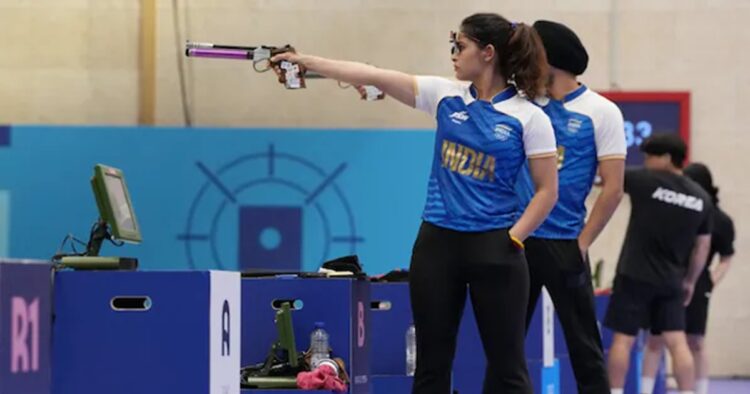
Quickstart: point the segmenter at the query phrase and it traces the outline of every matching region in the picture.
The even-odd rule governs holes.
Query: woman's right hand
[[[283,52],[272,56],[270,60],[272,64],[277,65],[282,61],[287,61],[294,64],[301,64],[303,55],[300,54],[294,51]]]
[[[300,69],[300,74],[304,75],[303,55],[297,53],[293,51],[288,51],[286,52],[280,53],[271,57],[270,61],[274,72],[277,76],[279,83],[284,84],[286,83],[286,76],[285,71],[281,67],[281,62],[287,62],[298,65]]]

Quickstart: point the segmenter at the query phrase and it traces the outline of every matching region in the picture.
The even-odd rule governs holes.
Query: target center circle
[[[280,231],[274,227],[267,227],[262,230],[259,237],[260,244],[267,250],[275,250],[280,246],[282,241],[282,237]]]

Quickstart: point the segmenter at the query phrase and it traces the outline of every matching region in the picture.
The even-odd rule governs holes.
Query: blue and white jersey
[[[520,169],[528,157],[547,156],[555,155],[556,147],[552,126],[549,119],[538,106],[519,96],[512,86],[494,96],[491,102],[476,99],[476,91],[472,86],[442,78],[420,76],[415,78],[416,88],[416,108],[435,116],[437,123],[434,157],[428,185],[427,200],[423,215],[423,220],[438,226],[459,231],[475,232],[511,227],[518,215],[519,199],[514,189]]]
[[[625,160],[626,152],[626,145],[623,116],[618,107],[612,102],[582,85],[579,88],[565,96],[563,100],[542,99],[539,103],[552,122],[557,143],[559,184],[557,203],[544,223],[533,232],[532,236],[548,239],[574,239],[578,237],[583,227],[586,215],[585,201],[591,189],[596,173],[599,161],[611,159]],[[526,163],[517,185],[517,189],[523,207],[527,206],[534,194],[534,186]]]

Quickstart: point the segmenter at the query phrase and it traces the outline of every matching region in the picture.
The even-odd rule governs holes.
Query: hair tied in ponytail
[[[461,22],[461,31],[465,34],[474,38],[483,46],[493,44],[497,52],[497,73],[506,79],[512,81],[521,92],[531,99],[536,98],[542,91],[547,80],[546,75],[548,66],[544,47],[536,31],[530,26],[518,21],[511,21],[497,14],[489,13],[472,14]]]

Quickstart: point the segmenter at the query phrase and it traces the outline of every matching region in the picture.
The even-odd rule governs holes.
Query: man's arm
[[[718,285],[722,281],[726,274],[730,270],[732,257],[733,256],[729,255],[727,256],[720,256],[719,262],[714,268],[711,272],[711,279],[714,286]]]
[[[727,223],[720,223],[718,219],[715,225],[715,232],[718,236],[713,239],[715,243],[712,247],[719,253],[719,262],[710,272],[712,282],[714,286],[718,285],[723,279],[726,274],[730,269],[732,258],[735,252],[734,246],[735,236],[735,231],[733,222],[729,218]]]
[[[601,161],[599,165],[599,171],[602,182],[602,189],[594,205],[589,218],[578,238],[579,247],[583,256],[585,256],[590,246],[596,239],[602,231],[610,219],[620,202],[624,193],[624,177],[625,159],[610,159]]]
[[[692,298],[694,287],[704,267],[709,255],[711,242],[711,234],[702,234],[697,236],[695,244],[692,251],[687,273],[683,282],[683,289],[685,293],[684,303],[685,307],[689,304]]]

